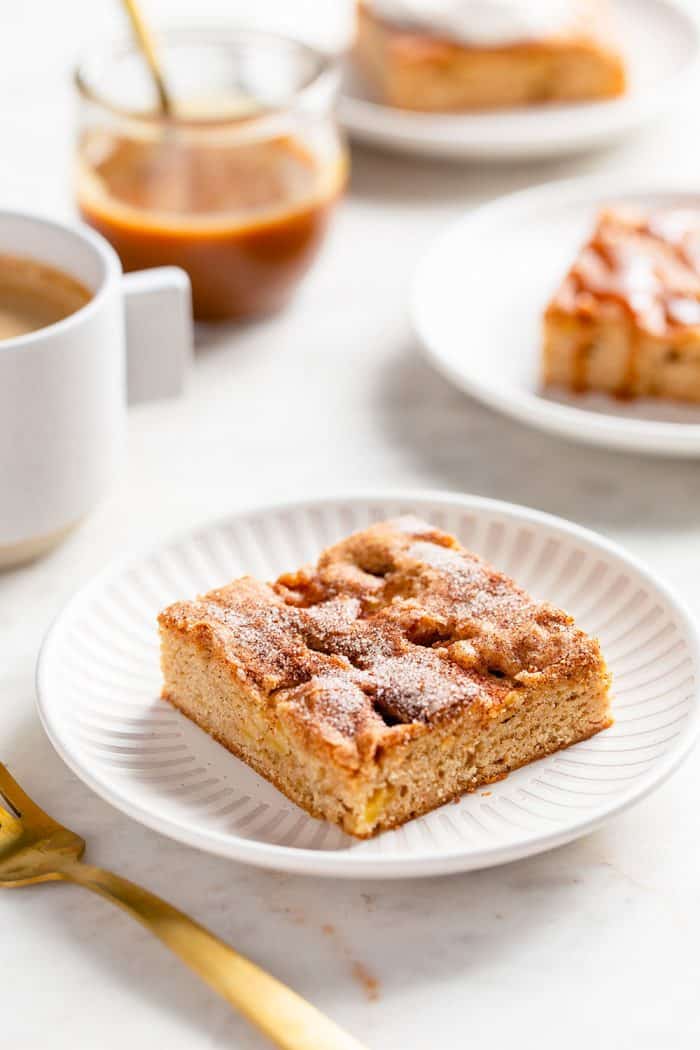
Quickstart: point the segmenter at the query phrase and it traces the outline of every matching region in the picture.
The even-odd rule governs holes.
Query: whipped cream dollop
[[[475,46],[499,46],[545,37],[567,29],[576,21],[577,5],[576,0],[366,0],[367,6],[378,18],[403,28],[430,33]]]

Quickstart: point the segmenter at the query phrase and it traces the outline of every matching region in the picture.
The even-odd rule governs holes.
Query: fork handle
[[[226,944],[192,919],[152,893],[113,873],[77,861],[67,863],[60,872],[65,879],[93,891],[126,911],[148,929],[211,987],[242,1013],[274,1043],[285,1050],[367,1050],[297,994]]]

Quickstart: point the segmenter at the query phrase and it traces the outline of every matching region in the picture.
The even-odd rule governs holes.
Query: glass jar
[[[156,104],[156,93],[143,59],[132,41],[94,49],[75,73],[80,102],[76,187],[78,205],[84,219],[112,242],[126,271],[171,264],[183,267],[191,277],[195,317],[205,320],[251,317],[272,312],[284,305],[316,254],[331,211],[345,184],[347,167],[346,153],[333,113],[339,75],[335,61],[307,46],[269,33],[210,27],[166,31],[159,37],[159,52],[169,93],[174,101],[173,116],[163,116]]]

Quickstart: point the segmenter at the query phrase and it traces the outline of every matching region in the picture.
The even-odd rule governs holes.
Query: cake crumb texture
[[[316,565],[282,575],[273,585],[245,577],[192,601],[176,602],[160,615],[165,698],[314,816],[334,821],[351,834],[364,837],[400,824],[470,790],[496,780],[521,765],[599,732],[610,724],[609,677],[597,643],[577,628],[570,616],[549,604],[535,601],[513,581],[462,547],[453,537],[417,519],[406,517],[372,526],[323,551]]]

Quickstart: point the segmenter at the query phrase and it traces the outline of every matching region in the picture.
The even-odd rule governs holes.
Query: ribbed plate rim
[[[75,593],[53,621],[40,648],[36,671],[36,702],[40,720],[57,753],[72,771],[98,796],[147,827],[203,851],[263,867],[305,874],[365,878],[417,877],[488,868],[548,850],[592,832],[655,790],[677,769],[691,751],[700,730],[700,713],[698,671],[700,664],[700,634],[686,603],[647,565],[613,541],[592,530],[555,515],[528,507],[487,497],[439,490],[401,488],[348,490],[334,495],[314,495],[306,498],[254,503],[175,534],[139,552],[132,552],[115,559]],[[636,573],[665,600],[677,616],[694,665],[696,684],[693,707],[676,742],[628,789],[591,816],[583,816],[546,834],[538,831],[513,843],[474,848],[444,849],[418,854],[414,851],[398,851],[382,856],[364,856],[359,853],[317,850],[259,842],[209,828],[200,833],[147,809],[120,792],[119,787],[99,779],[69,744],[52,707],[50,675],[65,625],[104,585],[135,565],[206,532],[252,516],[360,504],[392,503],[433,504],[448,509],[501,514],[523,524],[543,526],[603,551]]]

